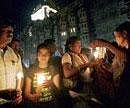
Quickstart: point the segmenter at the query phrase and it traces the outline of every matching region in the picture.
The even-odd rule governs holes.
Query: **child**
[[[38,62],[33,65],[29,68],[28,73],[25,80],[25,99],[27,99],[29,103],[28,105],[32,106],[34,108],[42,108],[40,107],[49,108],[58,108],[56,100],[56,93],[57,89],[59,86],[59,80],[57,76],[58,73],[56,71],[54,67],[54,66],[49,64],[50,56],[50,51],[48,47],[43,43],[37,47],[37,58]]]

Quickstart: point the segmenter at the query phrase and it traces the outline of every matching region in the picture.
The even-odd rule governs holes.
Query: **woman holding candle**
[[[48,47],[44,44],[43,43],[39,45],[38,44],[37,51],[37,58],[38,62],[30,67],[28,70],[28,75],[26,76],[25,83],[25,98],[31,103],[28,105],[32,105],[33,108],[37,107],[40,108],[42,107],[47,108],[58,108],[56,101],[56,93],[57,89],[59,86],[59,80],[57,76],[58,73],[56,71],[54,67],[54,66],[49,64],[50,56],[50,51]]]
[[[90,68],[88,68],[88,57],[84,54],[81,53],[81,41],[79,37],[73,36],[69,38],[68,38],[66,42],[66,52],[63,56],[62,58],[63,74],[63,81],[65,88],[67,88],[74,104],[73,105],[74,108],[89,108],[88,101],[90,101],[93,96],[92,90],[90,86],[88,86],[91,82],[92,81],[91,78],[90,74],[91,74]]]
[[[109,50],[114,54],[114,58],[112,63],[111,68],[107,68],[107,70],[113,70],[111,71],[112,75],[112,78],[114,81],[115,82],[114,85],[118,91],[116,97],[116,101],[114,101],[114,103],[116,106],[116,107],[123,108],[123,107],[128,108],[130,107],[130,55],[129,57],[130,53],[130,22],[126,21],[118,26],[114,31],[114,36],[116,41],[118,45],[119,46],[116,46],[112,45],[112,43],[105,40],[103,40],[99,39],[94,41],[89,45],[94,48],[97,47],[105,47]],[[108,104],[106,106],[110,105],[110,102],[108,102]],[[117,104],[115,104],[116,103],[117,101]],[[120,84],[117,84],[118,83]]]

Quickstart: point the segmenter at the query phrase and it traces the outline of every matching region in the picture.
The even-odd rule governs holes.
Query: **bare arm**
[[[34,93],[36,94],[31,94],[31,79],[27,77],[25,80],[25,92],[24,90],[25,95],[24,93],[26,99],[31,100],[29,101],[37,102],[39,98],[40,94]]]
[[[23,78],[19,78],[21,79],[17,79],[16,82],[16,90],[22,90],[22,86]]]
[[[52,78],[54,85],[58,88],[60,88],[60,75],[59,74],[55,74],[57,75],[53,76],[53,80]]]
[[[104,43],[107,45],[105,45],[107,49],[109,49],[117,58],[122,59],[126,59],[126,52],[118,48],[117,48],[110,43]]]
[[[68,63],[64,63],[63,65],[63,69],[64,75],[66,78],[70,77],[77,73],[79,70],[78,68],[74,67],[70,64]]]
[[[101,39],[96,39],[98,40],[94,40],[91,44],[90,42],[90,47],[94,48],[97,47],[104,47],[110,50],[117,58],[122,59],[126,59],[126,55],[125,51],[122,50],[117,47],[116,47],[113,45],[108,41]]]

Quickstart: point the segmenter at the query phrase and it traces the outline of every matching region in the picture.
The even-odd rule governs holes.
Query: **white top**
[[[19,79],[23,78],[23,71],[21,62],[21,58],[20,56],[16,56],[16,55],[13,50],[14,49],[12,49],[9,47],[7,47],[7,51],[6,49],[5,54],[1,48],[0,51],[0,90],[9,89],[15,89],[16,87],[16,80]]]
[[[62,57],[62,64],[67,63],[69,63],[75,67],[77,67],[85,63],[83,61],[77,54],[74,53],[71,53],[72,56],[69,55],[71,54],[65,53]],[[86,55],[82,54],[79,55],[82,56],[82,57],[87,64],[88,60],[88,59]],[[73,62],[72,63],[72,61],[73,61]]]

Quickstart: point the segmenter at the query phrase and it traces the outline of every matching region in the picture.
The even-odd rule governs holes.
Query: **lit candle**
[[[95,59],[99,59],[104,58],[106,52],[106,48],[104,47],[96,47],[94,51],[91,51],[93,54],[95,58]]]
[[[91,72],[90,68],[87,68],[84,73],[84,76],[87,82],[90,82],[92,80],[91,77]]]
[[[43,84],[43,82],[44,84],[47,79],[46,76],[42,73],[38,73],[37,76],[37,83],[39,86]]]
[[[36,78],[37,86],[41,86],[42,84],[47,83],[45,82],[51,80],[51,76],[48,72],[44,73],[46,72],[43,73],[42,71],[41,73],[38,73],[36,74]]]

